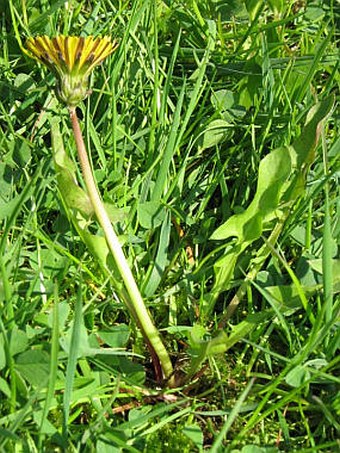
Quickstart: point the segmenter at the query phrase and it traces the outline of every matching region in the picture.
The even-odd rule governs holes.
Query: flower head
[[[34,38],[29,38],[26,43],[26,47],[35,58],[47,66],[56,76],[58,84],[57,91],[59,98],[69,106],[75,106],[88,95],[88,79],[89,75],[95,66],[99,64],[108,56],[115,51],[118,45],[116,41],[112,41],[109,37],[96,37],[91,36],[87,37],[67,36],[60,35],[53,38],[45,36],[41,36]]]

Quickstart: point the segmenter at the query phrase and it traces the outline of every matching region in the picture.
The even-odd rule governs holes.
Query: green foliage
[[[333,99],[329,98],[322,102],[311,111],[307,118],[307,123],[301,134],[291,146],[278,148],[263,158],[259,165],[257,185],[254,197],[247,209],[243,213],[232,216],[212,234],[211,239],[216,240],[223,240],[236,237],[233,249],[228,249],[226,254],[217,260],[215,267],[215,287],[211,290],[211,294],[217,294],[228,289],[238,259],[244,252],[250,244],[259,239],[265,230],[274,230],[274,223],[283,225],[290,213],[291,205],[297,201],[298,197],[304,194],[305,188],[305,175],[314,154],[314,150],[318,140],[319,130],[321,123],[329,113],[333,104]],[[257,263],[268,255],[260,249],[252,261]],[[209,307],[209,313],[213,309]],[[211,306],[214,301],[210,301]]]
[[[11,0],[1,6],[0,101],[0,409],[0,446],[3,451],[228,451],[233,452],[308,451],[337,451],[339,424],[339,238],[339,64],[336,34],[340,16],[332,2],[233,1],[152,1],[44,2]],[[60,34],[109,35],[120,40],[117,52],[92,75],[92,92],[79,110],[96,178],[134,274],[173,358],[179,390],[156,389],[148,350],[123,304],[124,292],[109,257],[106,242],[93,217],[76,160],[75,148],[65,111],[55,101],[53,77],[20,50],[27,36]]]

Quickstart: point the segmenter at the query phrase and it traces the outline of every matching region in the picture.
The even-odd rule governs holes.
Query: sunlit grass
[[[293,2],[271,9],[264,2],[247,11],[243,2],[233,2],[234,8],[213,1],[168,3],[122,2],[102,0],[95,5],[75,7],[71,2],[10,2],[2,23],[0,114],[1,328],[0,345],[1,391],[0,444],[4,452],[19,449],[38,450],[102,451],[106,448],[130,451],[241,451],[246,444],[277,451],[336,451],[339,426],[339,224],[339,64],[334,25],[339,22],[339,14],[324,2],[309,4]],[[23,55],[18,44],[30,36],[55,35],[110,36],[120,42],[116,53],[91,78],[92,93],[78,108],[95,175],[130,265],[170,353],[179,380],[190,371],[190,354],[195,348],[195,338],[218,339],[220,324],[229,338],[238,338],[228,351],[203,360],[198,374],[175,391],[157,389],[148,351],[137,328],[122,303],[121,288],[103,270],[69,222],[65,207],[61,204],[51,150],[50,119],[57,116],[67,152],[75,164],[77,160],[66,111],[55,101],[52,76]],[[217,242],[210,239],[215,230],[232,216],[247,209],[255,194],[260,160],[278,147],[291,145],[300,134],[307,114],[317,101],[332,95],[336,98],[334,110],[320,128],[321,138],[307,176],[306,186],[292,206],[278,238],[250,284],[242,287],[253,260],[273,230],[264,230],[239,259],[227,287],[216,295],[213,309],[209,302],[215,279],[214,266],[234,241]],[[227,308],[240,289],[244,288],[236,310],[226,318]],[[101,235],[95,223],[89,220],[89,233]],[[251,328],[244,322],[252,314],[258,322]],[[282,305],[276,297],[279,292],[284,295]],[[74,170],[81,185],[80,171]]]

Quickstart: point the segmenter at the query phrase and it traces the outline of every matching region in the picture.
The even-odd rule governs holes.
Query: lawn
[[[340,227],[339,4],[333,0],[297,1],[210,0],[164,1],[7,0],[1,3],[0,76],[0,452],[213,452],[272,453],[281,451],[332,452],[340,450],[340,255]]]

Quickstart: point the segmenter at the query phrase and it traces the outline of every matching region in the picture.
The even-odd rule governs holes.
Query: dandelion
[[[105,58],[115,51],[118,45],[116,41],[111,41],[110,37],[95,37],[91,36],[87,37],[67,36],[60,35],[53,38],[42,36],[27,39],[26,46],[32,56],[45,65],[54,73],[57,79],[57,96],[70,107],[74,107],[88,95],[88,79],[91,72],[95,66],[100,64]]]
[[[128,309],[140,327],[151,353],[155,367],[156,377],[160,381],[164,378],[170,387],[175,385],[171,360],[158,331],[146,306],[120,244],[119,239],[112,225],[97,187],[77,116],[76,105],[88,95],[88,78],[94,67],[99,64],[117,48],[117,41],[111,41],[109,37],[98,38],[90,37],[60,36],[52,38],[44,36],[29,38],[25,44],[31,56],[47,66],[57,77],[57,93],[59,98],[67,104],[69,112],[80,164],[84,181],[91,204],[98,221],[103,231],[109,248],[115,261],[117,269],[124,283],[126,291],[124,298]]]

